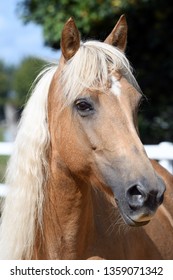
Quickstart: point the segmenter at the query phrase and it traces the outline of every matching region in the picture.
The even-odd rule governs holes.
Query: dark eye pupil
[[[91,110],[91,105],[84,101],[80,102],[76,104],[78,110],[84,111],[89,110]]]

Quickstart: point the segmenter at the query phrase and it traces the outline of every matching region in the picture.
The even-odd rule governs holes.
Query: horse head
[[[140,89],[133,75],[128,61],[124,53],[126,47],[127,35],[127,25],[125,17],[122,16],[110,34],[103,43],[94,41],[89,41],[84,43],[80,42],[80,35],[73,19],[69,19],[65,25],[62,33],[61,44],[62,55],[58,69],[54,76],[50,89],[49,98],[49,116],[52,147],[65,166],[74,177],[80,179],[80,182],[90,182],[90,185],[99,189],[107,194],[115,207],[118,207],[126,223],[132,226],[144,225],[149,222],[158,207],[162,202],[165,189],[165,185],[155,172],[149,160],[139,137],[137,122],[137,118],[138,108],[142,98]]]

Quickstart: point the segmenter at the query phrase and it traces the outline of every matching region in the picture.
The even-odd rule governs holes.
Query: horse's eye
[[[94,105],[92,101],[88,98],[79,98],[81,99],[77,99],[75,102],[75,104],[74,104],[76,109],[78,113],[81,117],[86,117],[91,115],[95,112],[94,107]]]
[[[76,106],[77,110],[82,111],[89,111],[93,110],[93,108],[91,104],[86,101],[82,100],[78,100],[76,103]]]

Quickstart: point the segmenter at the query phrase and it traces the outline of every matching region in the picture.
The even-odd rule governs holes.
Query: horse
[[[126,17],[122,15],[104,42],[90,40],[85,42],[81,41],[79,31],[72,17],[64,25],[61,37],[61,48],[62,54],[58,64],[49,65],[37,78],[30,97],[22,114],[12,156],[8,165],[6,177],[6,184],[10,187],[4,204],[0,229],[0,255],[1,259],[109,259],[173,259],[173,224],[172,195],[173,177],[163,168],[148,158],[139,136],[137,121],[138,108],[142,97],[142,93],[133,73],[125,52],[127,40],[127,26]]]

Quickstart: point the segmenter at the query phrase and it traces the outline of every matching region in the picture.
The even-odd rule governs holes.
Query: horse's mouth
[[[143,219],[139,220],[141,219],[132,218],[125,214],[122,215],[123,219],[127,225],[134,227],[138,227],[143,226],[149,223],[151,219],[147,218],[149,219],[145,219],[141,220]]]
[[[120,204],[118,200],[118,199],[115,198],[115,202],[119,209],[121,215],[125,223],[126,224],[132,227],[138,227],[147,225],[151,220],[153,217],[155,213],[155,211],[143,207],[143,209],[139,209],[136,211],[132,211],[132,209],[129,209],[129,207],[125,205],[124,209],[123,210],[121,206],[120,208]]]

